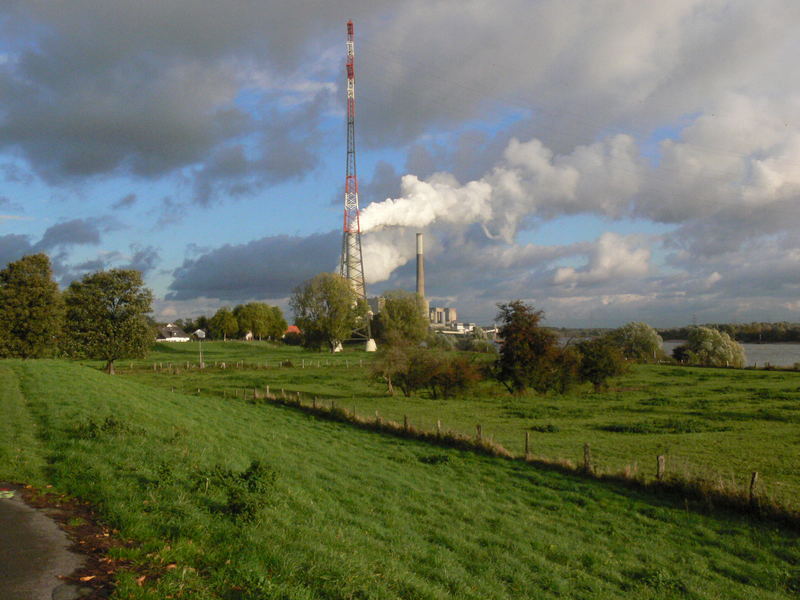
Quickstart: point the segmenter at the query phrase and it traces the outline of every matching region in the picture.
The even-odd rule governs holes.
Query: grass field
[[[230,342],[204,344],[209,370],[185,370],[185,361],[196,361],[197,344],[161,344],[148,361],[136,363],[132,376],[150,385],[186,393],[209,393],[221,396],[268,386],[273,391],[284,389],[326,399],[364,416],[374,416],[377,410],[382,417],[401,422],[406,415],[413,425],[432,430],[439,419],[445,428],[473,435],[478,423],[485,434],[516,454],[522,454],[526,430],[530,433],[532,454],[548,459],[581,461],[584,443],[590,443],[596,466],[603,472],[637,471],[647,478],[655,476],[656,455],[666,454],[668,474],[717,480],[724,488],[747,488],[752,471],[759,471],[760,492],[794,510],[800,510],[800,473],[796,470],[800,453],[800,373],[790,372],[689,368],[652,365],[635,366],[630,374],[612,383],[611,391],[595,394],[588,385],[565,395],[511,397],[500,385],[487,383],[468,397],[435,401],[423,395],[409,398],[387,395],[383,386],[370,380],[368,365],[371,356],[361,352],[336,355],[303,352],[299,349],[261,344]],[[246,362],[247,368],[214,369],[212,361]],[[168,365],[181,366],[178,374],[168,372]],[[279,368],[278,363],[289,360],[294,366]],[[152,364],[163,364],[164,370],[153,371]]]
[[[323,598],[572,598],[713,599],[792,598],[800,591],[800,548],[796,534],[726,512],[704,515],[685,502],[525,465],[393,438],[322,420],[286,408],[176,392],[62,361],[1,361],[0,366],[0,402],[5,416],[0,443],[0,479],[29,481],[92,500],[112,526],[141,546],[123,552],[135,561],[177,566],[140,587],[131,575],[121,574],[117,598],[284,599]]]

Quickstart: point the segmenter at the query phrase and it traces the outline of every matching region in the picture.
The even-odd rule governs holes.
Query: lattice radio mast
[[[356,171],[355,142],[354,132],[355,116],[354,36],[353,21],[347,21],[347,60],[346,64],[347,76],[347,147],[346,170],[344,201],[344,222],[340,274],[349,281],[357,296],[361,299],[366,300],[366,292],[364,275],[359,214],[358,183]]]

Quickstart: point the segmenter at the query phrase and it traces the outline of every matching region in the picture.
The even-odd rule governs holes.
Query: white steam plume
[[[464,229],[473,224],[479,224],[487,236],[512,244],[522,220],[536,213],[543,218],[580,212],[592,212],[617,217],[627,206],[630,198],[639,188],[640,178],[637,152],[632,137],[619,135],[600,143],[577,147],[570,155],[556,156],[537,139],[523,143],[513,138],[505,150],[503,161],[480,179],[461,185],[451,174],[437,173],[424,182],[414,175],[404,175],[401,180],[401,197],[368,205],[361,214],[360,223],[365,236],[365,270],[371,283],[387,280],[393,271],[415,257],[413,239],[403,240],[403,234],[391,231],[412,228],[416,231],[432,227],[445,226]]]

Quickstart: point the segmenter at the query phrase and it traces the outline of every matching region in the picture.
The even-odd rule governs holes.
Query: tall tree
[[[745,354],[742,346],[727,334],[721,331],[701,326],[702,327],[692,327],[689,331],[687,342],[684,346],[680,346],[673,351],[673,355],[683,353],[690,363],[706,366],[718,366],[743,367],[745,362]]]
[[[356,328],[366,317],[367,308],[363,302],[359,302],[349,282],[338,274],[328,273],[320,273],[295,289],[290,301],[290,305],[295,315],[295,322],[303,333],[303,345],[308,348],[319,348],[326,344],[332,352],[344,341],[348,339]]]
[[[65,331],[67,342],[74,354],[90,358],[105,360],[107,373],[114,374],[114,362],[119,358],[143,358],[154,341],[153,331],[148,323],[147,315],[151,310],[152,292],[144,287],[140,271],[114,269],[90,274],[71,284],[65,293],[66,314]]]
[[[612,341],[605,337],[601,337],[583,341],[576,346],[581,358],[578,369],[581,380],[591,382],[596,392],[601,390],[609,378],[619,376],[626,372],[627,368],[622,350]]]
[[[209,321],[209,327],[214,338],[217,339],[221,338],[226,342],[228,336],[235,336],[239,329],[239,325],[236,318],[228,307],[221,307]]]
[[[57,285],[53,280],[50,260],[46,254],[36,254],[23,257],[19,260],[8,264],[0,273],[0,356],[10,357],[33,358],[49,355],[53,353],[62,328],[64,311],[62,298]]]
[[[520,393],[531,387],[538,391],[543,392],[555,386],[559,378],[558,359],[560,352],[557,335],[551,330],[540,326],[544,311],[536,310],[519,299],[505,304],[498,304],[499,312],[496,320],[500,322],[499,335],[501,339],[500,355],[496,363],[496,376],[511,392]]]
[[[424,302],[418,294],[400,290],[396,290],[385,293],[383,306],[374,320],[374,336],[380,342],[391,344],[402,342],[418,343],[426,338],[428,331],[428,321],[424,315]]]
[[[662,345],[663,341],[654,328],[643,322],[632,322],[608,333],[608,339],[621,350],[626,358],[644,362],[656,359],[663,354]]]

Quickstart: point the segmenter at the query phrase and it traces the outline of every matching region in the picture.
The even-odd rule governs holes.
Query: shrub
[[[689,332],[686,347],[686,356],[689,363],[703,366],[734,367],[743,367],[745,362],[745,355],[742,346],[726,333],[718,330],[705,327],[692,327]]]
[[[657,359],[663,355],[662,345],[663,341],[654,328],[643,322],[632,322],[609,333],[607,338],[621,350],[625,358],[645,362]]]
[[[287,345],[294,346],[298,346],[302,344],[302,337],[300,333],[294,332],[287,332],[283,338],[283,342]]]
[[[627,369],[624,357],[619,348],[606,338],[596,338],[579,343],[577,347],[581,356],[579,374],[581,380],[591,382],[596,392],[602,389],[608,379],[623,374]]]

